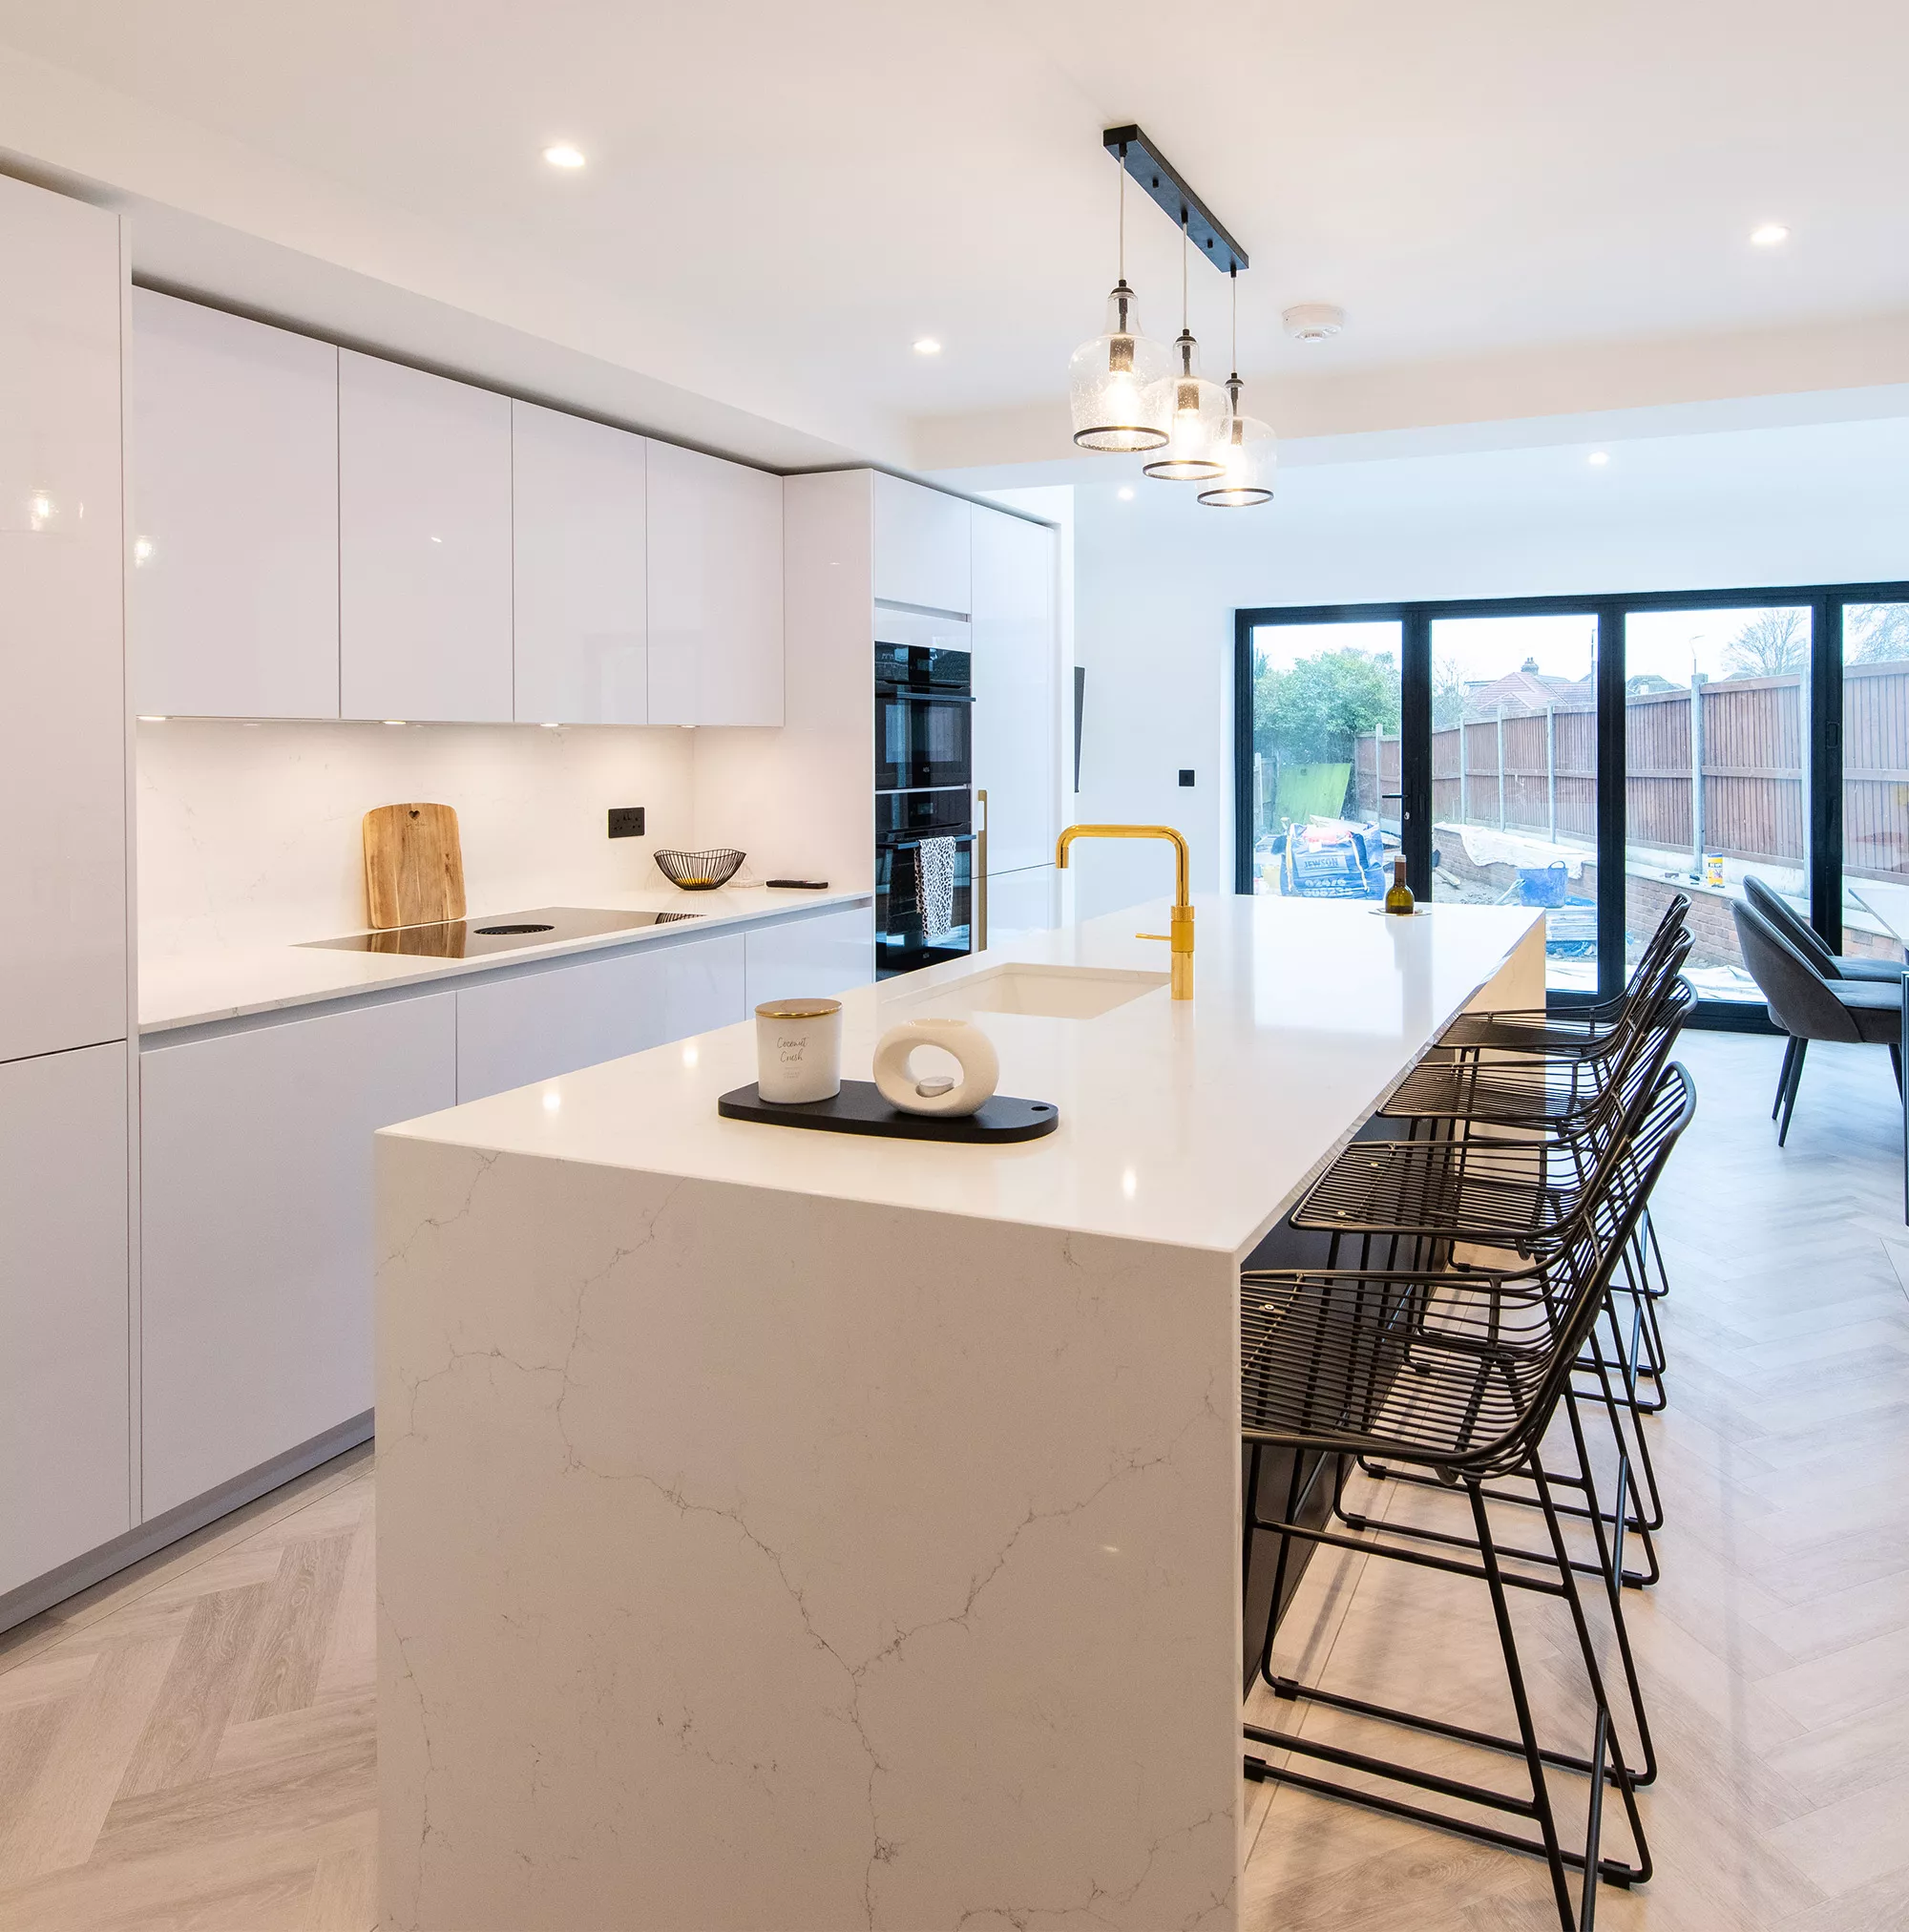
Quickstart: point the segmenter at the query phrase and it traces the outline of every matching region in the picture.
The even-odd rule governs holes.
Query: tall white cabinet
[[[977,509],[973,512],[973,609],[971,626],[975,699],[974,763],[975,785],[988,790],[989,871],[1003,873],[1052,864],[1059,802],[1057,719],[1059,662],[1055,609],[1056,546],[1053,529],[1007,514]]]
[[[346,349],[339,352],[339,439],[341,713],[346,718],[510,723],[514,712],[512,621],[512,402],[504,396]]]
[[[972,610],[971,506],[966,500],[879,472],[872,474],[873,560],[873,598],[879,602],[898,604],[934,612],[965,615]]]
[[[0,1596],[127,1531],[131,1523],[128,1354],[128,1047],[121,1041],[0,1064]]]
[[[138,648],[133,659],[134,708],[142,714],[324,719],[339,716],[338,352],[336,346],[149,290],[133,291],[127,435],[136,456],[130,479],[134,544],[128,612]]]
[[[775,475],[674,446],[653,442],[649,454],[648,505],[649,723],[666,724],[778,725],[784,723],[783,487]]]
[[[130,1527],[128,924],[127,722],[123,634],[121,364],[126,282],[119,220],[105,212],[2,177],[0,183],[0,890],[10,930],[0,955],[0,1599]]]
[[[646,504],[648,443],[633,433],[520,401],[512,403],[514,526],[514,715],[522,723],[640,724],[649,723],[646,584]]]

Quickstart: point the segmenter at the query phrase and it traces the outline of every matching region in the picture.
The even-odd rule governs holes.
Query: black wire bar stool
[[[1400,1242],[1408,1244],[1408,1268],[1470,1265],[1453,1258],[1457,1244],[1508,1251],[1522,1262],[1545,1258],[1597,1188],[1609,1162],[1628,1157],[1628,1144],[1696,997],[1684,981],[1671,978],[1655,1011],[1636,1032],[1629,1060],[1578,1135],[1508,1139],[1473,1134],[1441,1142],[1356,1142],[1336,1160],[1289,1217],[1293,1227],[1330,1234],[1327,1267],[1337,1266],[1341,1241],[1355,1233],[1360,1239],[1359,1266],[1370,1266],[1372,1241],[1383,1237],[1391,1248],[1385,1265],[1396,1268]],[[1639,1534],[1647,1564],[1644,1571],[1621,1571],[1621,1580],[1640,1587],[1660,1574],[1650,1534],[1663,1526],[1664,1513],[1630,1368],[1636,1354],[1634,1296],[1632,1348],[1625,1349],[1615,1293],[1607,1291],[1603,1313],[1614,1349],[1607,1360],[1598,1340],[1578,1367],[1599,1384],[1585,1393],[1604,1397],[1620,1460],[1619,1493],[1605,1522]],[[1582,1516],[1592,1505],[1560,1502],[1561,1513]],[[1535,1504],[1535,1499],[1497,1491],[1497,1499]],[[1367,1474],[1380,1480],[1395,1472],[1362,1463]],[[1433,1477],[1397,1472],[1399,1480],[1433,1482]],[[1609,1381],[1614,1367],[1622,1387]]]
[[[1612,1079],[1620,1079],[1641,1030],[1652,1024],[1690,949],[1689,935],[1681,929],[1681,894],[1654,934],[1615,1019],[1593,1042],[1556,1052],[1542,1047],[1486,1047],[1475,1040],[1460,1047],[1435,1047],[1379,1110],[1383,1117],[1406,1120],[1412,1142],[1422,1124],[1436,1139],[1452,1140],[1484,1131],[1575,1138],[1588,1129]],[[1647,1211],[1628,1244],[1613,1287],[1631,1303],[1631,1347],[1612,1323],[1626,1401],[1642,1415],[1662,1410],[1665,1351],[1654,1304],[1668,1288],[1661,1252]],[[1647,1379],[1654,1391],[1647,1396],[1636,1385]]]
[[[1638,961],[1626,989],[1611,1000],[1576,1012],[1553,1013],[1544,1008],[1461,1015],[1439,1039],[1438,1046],[1454,1050],[1523,1050],[1567,1055],[1584,1051],[1624,1022],[1640,990],[1659,977],[1664,954],[1684,934],[1689,900],[1681,892],[1672,897]],[[1668,1291],[1668,1272],[1652,1221],[1647,1210],[1636,1240],[1636,1252],[1627,1268],[1640,1307],[1646,1351],[1635,1371],[1640,1379],[1661,1382],[1664,1345],[1653,1303]],[[1649,1409],[1662,1408],[1662,1397],[1646,1405]]]
[[[1565,1431],[1542,1430],[1534,1444],[1532,1465],[1505,1471],[1481,1485],[1481,1500],[1544,1510],[1547,1488],[1551,1512],[1587,1524],[1593,1541],[1591,1557],[1564,1555],[1572,1571],[1602,1580],[1637,1740],[1633,1780],[1639,1789],[1655,1781],[1657,1758],[1622,1598],[1623,1586],[1647,1586],[1659,1576],[1647,1508],[1636,1489],[1630,1435],[1623,1425],[1624,1406],[1601,1359],[1588,1358],[1598,1386],[1582,1396],[1576,1385],[1587,1363],[1581,1354],[1566,1378],[1554,1418],[1563,1416]],[[1534,1254],[1520,1280],[1519,1292],[1546,1294],[1557,1304],[1569,1295],[1554,1279],[1577,1233],[1587,1225],[1612,1252],[1621,1252],[1630,1228],[1648,1205],[1648,1181],[1637,1168],[1651,1149],[1651,1120],[1666,1103],[1667,1058],[1674,1031],[1661,1031],[1661,1048],[1640,1063],[1621,1130],[1595,1174],[1587,1180],[1570,1221]],[[1356,1533],[1375,1527],[1364,1512],[1348,1508],[1346,1485],[1351,1466],[1374,1479],[1448,1492],[1442,1472],[1393,1464],[1363,1452],[1333,1458],[1328,1506],[1331,1516]],[[1583,1400],[1596,1401],[1608,1422],[1615,1467],[1607,1504],[1601,1493],[1583,1412]],[[1394,1521],[1384,1526],[1389,1536],[1479,1555],[1476,1533]],[[1554,1563],[1556,1551],[1499,1541],[1496,1557],[1541,1566]],[[1426,1313],[1430,1296],[1421,1294],[1404,1298],[1394,1320],[1407,1330]],[[1295,1457],[1284,1513],[1289,1522],[1297,1518],[1303,1472]],[[1626,1568],[1626,1535],[1633,1530],[1646,1547],[1646,1570]],[[1282,1542],[1274,1572],[1272,1603],[1282,1602],[1290,1546]],[[1491,1273],[1469,1262],[1453,1264],[1458,1279],[1485,1280]],[[1675,981],[1672,990],[1681,1014],[1692,997]],[[1243,1297],[1261,1276],[1243,1272]],[[1569,1454],[1569,1463],[1557,1467],[1549,1458]],[[1600,1304],[1608,1312],[1608,1281]],[[1250,1471],[1256,1497],[1258,1471]]]
[[[1295,1539],[1482,1581],[1488,1588],[1518,1732],[1510,1737],[1299,1683],[1272,1670],[1273,1628],[1269,1624],[1258,1672],[1280,1698],[1321,1704],[1360,1717],[1523,1758],[1530,1795],[1459,1779],[1292,1732],[1246,1724],[1248,1742],[1529,1822],[1535,1837],[1248,1754],[1247,1775],[1298,1786],[1547,1860],[1561,1926],[1587,1932],[1594,1922],[1597,1878],[1626,1886],[1647,1880],[1652,1869],[1632,1772],[1617,1734],[1591,1631],[1540,1444],[1569,1394],[1574,1368],[1619,1257],[1668,1156],[1694,1111],[1694,1087],[1681,1066],[1663,1072],[1629,1150],[1565,1231],[1552,1264],[1522,1273],[1249,1270],[1242,1274],[1242,1426],[1250,1460],[1243,1559],[1248,1587],[1257,1538],[1276,1535],[1281,1569]],[[1372,1522],[1358,1535],[1303,1523],[1291,1506],[1276,1519],[1260,1514],[1259,1457],[1274,1449],[1333,1458],[1380,1457],[1428,1471],[1448,1490],[1465,1492],[1473,1522],[1464,1558],[1392,1541],[1390,1524]],[[1558,1598],[1567,1605],[1595,1713],[1589,1753],[1571,1754],[1540,1743],[1509,1606],[1513,1589]],[[1549,1560],[1508,1566],[1488,1517],[1485,1484],[1518,1471],[1531,1482],[1547,1526]],[[1583,1850],[1562,1844],[1545,1768],[1582,1774],[1588,1781]],[[1632,1861],[1601,1851],[1605,1786],[1618,1790],[1634,1849]],[[1575,1909],[1568,1875],[1582,1875]]]
[[[1625,1022],[1642,990],[1660,979],[1664,955],[1684,934],[1689,902],[1687,894],[1674,894],[1633,969],[1626,988],[1611,1000],[1575,1012],[1552,1013],[1545,1008],[1460,1015],[1437,1044],[1455,1053],[1491,1049],[1573,1055],[1593,1046]],[[1643,1353],[1635,1364],[1634,1378],[1657,1384],[1657,1396],[1642,1404],[1647,1412],[1662,1409],[1663,1339],[1654,1305],[1668,1290],[1668,1272],[1652,1219],[1647,1209],[1626,1267],[1629,1289],[1637,1300]]]

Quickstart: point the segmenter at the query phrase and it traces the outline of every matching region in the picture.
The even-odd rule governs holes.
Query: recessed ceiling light
[[[1789,239],[1791,231],[1787,225],[1777,222],[1768,222],[1755,227],[1750,235],[1750,240],[1753,245],[1766,248],[1779,246]]]
[[[913,345],[913,349],[916,354],[927,357],[936,356],[941,352],[942,345],[938,340],[931,337],[923,337],[915,341]]]
[[[168,722],[168,714],[139,714],[137,722],[146,723],[156,723]]]
[[[387,726],[403,728],[407,721],[392,719],[388,719],[381,722]]]
[[[560,142],[550,145],[543,150],[542,157],[548,164],[560,169],[575,170],[582,168],[585,164],[585,157],[577,148],[568,143]]]
[[[1120,501],[1132,501],[1134,494],[1133,490],[1128,487],[1122,487],[1117,494]]]
[[[1603,451],[1597,451],[1590,453],[1587,460],[1591,466],[1600,467],[1607,465],[1609,461],[1608,453]]]

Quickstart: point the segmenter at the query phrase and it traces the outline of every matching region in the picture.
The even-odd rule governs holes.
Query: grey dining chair
[[[1899,988],[1905,969],[1901,961],[1835,954],[1794,908],[1762,879],[1752,875],[1744,880],[1745,894],[1751,905],[1816,967],[1825,978],[1885,983]]]
[[[1764,996],[1773,1018],[1791,1037],[1773,1117],[1780,1110],[1779,1146],[1785,1144],[1809,1041],[1820,1040],[1888,1045],[1899,1092],[1901,1088],[1902,992],[1900,968],[1890,982],[1831,978],[1769,919],[1748,903],[1732,903],[1732,914],[1745,965]]]

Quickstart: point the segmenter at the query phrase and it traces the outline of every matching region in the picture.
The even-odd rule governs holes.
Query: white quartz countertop
[[[755,1080],[755,1029],[747,1022],[406,1124],[387,1132],[457,1145],[1235,1253],[1248,1250],[1445,1026],[1499,971],[1543,915],[1529,909],[1438,906],[1411,921],[1374,915],[1365,905],[1228,895],[1198,899],[1195,998],[1175,1004],[1164,985],[1090,1020],[966,1010],[957,982],[1010,960],[1165,974],[1167,948],[1135,934],[1166,930],[1164,900],[846,995],[843,1075],[867,1080],[876,1039],[896,1020],[939,1013],[977,1018],[999,1051],[1002,1093],[1057,1103],[1061,1124],[1049,1137],[999,1147],[855,1137],[722,1120],[718,1096]]]
[[[793,915],[868,901],[868,892],[815,892],[739,886],[693,894],[664,886],[619,892],[593,891],[586,896],[553,894],[535,903],[607,911],[696,913],[696,922],[633,929],[461,959],[436,959],[391,954],[356,953],[293,944],[222,948],[139,960],[139,1028],[145,1034],[243,1017],[370,992],[396,989],[583,953],[659,941],[676,942],[771,915]],[[514,907],[473,908],[469,917],[475,922],[521,909]]]

